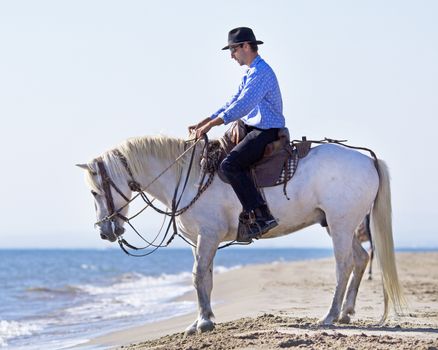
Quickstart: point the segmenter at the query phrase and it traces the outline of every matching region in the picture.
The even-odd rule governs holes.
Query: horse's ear
[[[92,175],[96,175],[95,171],[93,171],[93,169],[88,165],[90,164],[74,164],[78,167],[85,170],[90,172]]]
[[[89,168],[88,164],[75,164],[76,166],[85,170],[90,170],[90,168]]]

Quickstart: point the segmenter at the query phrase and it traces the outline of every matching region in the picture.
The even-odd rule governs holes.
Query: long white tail
[[[373,207],[371,215],[372,235],[375,250],[380,267],[382,275],[384,298],[384,313],[381,320],[381,324],[386,320],[388,313],[390,304],[394,307],[394,311],[398,314],[402,314],[406,308],[407,304],[400,285],[395,261],[393,235],[392,230],[392,210],[391,201],[390,180],[388,168],[384,161],[379,159],[377,168],[379,176],[379,189]]]

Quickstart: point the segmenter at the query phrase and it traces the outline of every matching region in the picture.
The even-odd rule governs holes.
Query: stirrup
[[[249,226],[249,237],[253,239],[258,239],[260,238],[269,231],[277,226],[278,226],[278,222],[273,218],[274,219],[264,220],[255,220],[255,222]]]
[[[271,215],[268,217],[258,218],[257,219],[253,211],[249,213],[244,211],[239,215],[239,223],[237,233],[236,241],[241,242],[246,242],[251,243],[253,239],[258,239],[270,230],[278,226],[277,220]]]
[[[243,211],[239,214],[238,225],[236,240],[237,242],[248,243],[252,243],[253,241],[249,234],[249,224],[253,221],[255,220],[254,215],[251,211],[251,213],[244,211]]]

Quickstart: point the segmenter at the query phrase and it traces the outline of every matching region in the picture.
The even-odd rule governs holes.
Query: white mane
[[[185,141],[182,139],[173,138],[166,136],[161,135],[157,136],[148,136],[129,138],[115,148],[121,152],[126,159],[134,177],[148,172],[148,157],[154,157],[158,159],[166,160],[166,166],[163,165],[163,170],[171,163],[177,159],[184,151]],[[124,181],[129,177],[128,173],[113,149],[106,152],[101,156],[107,168],[109,177],[115,182]],[[96,158],[88,164],[91,171],[85,178],[91,189],[99,193],[101,187],[95,176],[92,176],[92,172],[97,173],[97,169]],[[192,150],[191,150],[167,171],[178,174],[189,162]],[[198,178],[200,170],[199,159],[200,145],[198,145],[198,149],[193,164],[191,174],[191,178]]]

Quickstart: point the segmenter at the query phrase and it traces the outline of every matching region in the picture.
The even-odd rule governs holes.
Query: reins
[[[103,222],[109,221],[114,224],[116,217],[127,223],[133,230],[147,245],[143,247],[137,247],[129,243],[121,236],[117,237],[119,245],[124,252],[130,256],[141,257],[149,255],[159,248],[168,246],[172,241],[176,235],[180,236],[185,242],[192,246],[195,246],[178,232],[176,221],[176,217],[181,215],[189,209],[199,198],[212,183],[214,176],[214,171],[208,171],[208,180],[204,183],[207,170],[203,175],[199,185],[197,194],[185,207],[179,208],[180,203],[188,183],[194,159],[196,145],[202,139],[198,139],[189,147],[147,185],[142,188],[139,183],[135,180],[132,171],[129,166],[126,157],[117,149],[113,151],[125,168],[130,178],[128,185],[132,191],[138,192],[135,196],[130,199],[126,197],[108,175],[103,162],[102,158],[97,159],[97,163],[102,180],[102,185],[106,200],[108,212],[107,216],[94,224],[98,225]],[[182,184],[183,174],[184,171],[182,167],[178,177],[177,184],[175,188],[170,210],[162,210],[153,204],[155,199],[150,200],[145,191],[148,188],[190,151],[192,150],[189,163],[185,175],[185,179]],[[153,240],[149,241],[139,233],[130,221],[149,207],[153,208],[157,212],[164,215],[164,219],[159,231]],[[121,214],[121,211],[138,197],[141,197],[146,204],[146,206],[129,218]],[[127,202],[118,209],[115,209],[114,202],[111,193],[111,186]],[[166,230],[166,231],[160,242],[155,244],[163,228],[167,217],[171,217]],[[127,248],[138,251],[147,249],[153,246],[153,249],[143,254],[133,254],[126,249]],[[173,234],[168,240],[166,244],[163,244],[167,237],[172,226]],[[204,135],[205,144],[203,152],[205,152],[208,144],[208,140],[206,135]],[[185,143],[185,147],[189,142],[194,140],[190,140]]]
[[[134,179],[133,173],[128,164],[126,157],[117,149],[113,151],[114,153],[119,159],[124,166],[131,179],[128,183],[131,190],[138,193],[129,200],[108,176],[101,157],[98,158],[97,163],[101,173],[103,189],[107,198],[107,192],[105,191],[106,183],[109,183],[122,197],[126,202],[125,204],[116,210],[114,210],[114,204],[112,204],[112,213],[95,223],[98,224],[111,219],[115,216],[121,216],[120,211],[127,206],[137,198],[144,195],[147,199],[145,203],[149,204],[141,210],[144,211],[148,206],[152,206],[157,211],[161,214],[169,215],[167,212],[163,211],[152,205],[153,200],[151,201],[148,199],[144,192],[182,158],[189,151],[193,148],[193,151],[191,161],[192,163],[195,147],[201,139],[198,139],[168,166],[155,177],[149,184],[142,188]],[[193,140],[187,140],[186,144],[191,141]],[[190,169],[192,164],[190,163]],[[110,191],[108,195],[111,195]]]

